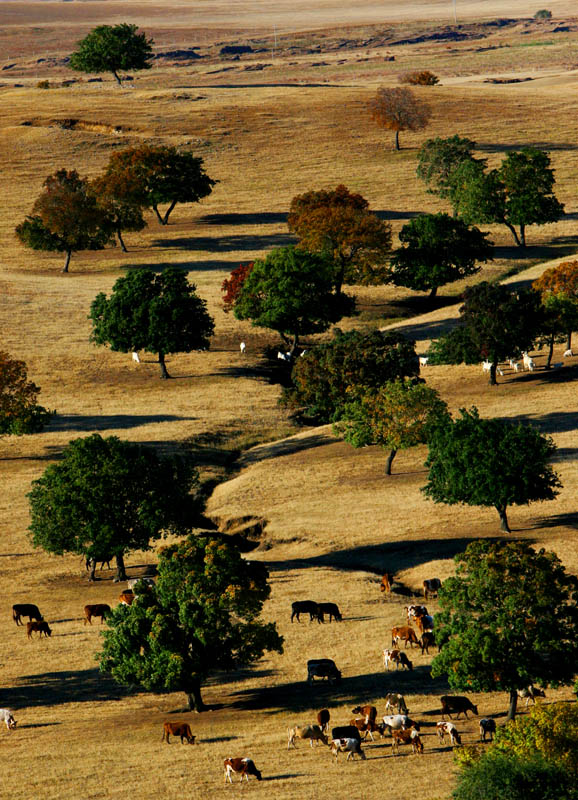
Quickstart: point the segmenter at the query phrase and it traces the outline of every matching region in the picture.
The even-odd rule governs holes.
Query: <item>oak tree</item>
[[[120,86],[121,79],[118,73],[122,70],[143,70],[150,69],[153,57],[152,46],[155,41],[148,39],[144,33],[137,33],[138,26],[126,23],[122,23],[115,25],[101,25],[96,27],[83,39],[78,44],[78,50],[71,54],[68,65],[74,70],[89,73],[111,72]]]
[[[322,256],[293,247],[275,248],[262,260],[255,261],[253,267],[243,282],[242,287],[234,306],[234,314],[237,319],[249,319],[254,326],[269,328],[278,332],[289,348],[292,358],[301,336],[323,332],[344,316],[354,313],[355,300],[344,293],[335,294],[332,264]]]
[[[429,104],[419,100],[411,90],[406,88],[397,87],[395,88],[378,88],[375,98],[368,105],[370,114],[378,126],[395,132],[395,149],[400,150],[399,133],[406,130],[415,131],[425,128],[429,121],[432,113]]]
[[[115,557],[117,566],[117,580],[126,580],[124,557],[131,550],[149,550],[151,542],[169,533],[181,534],[198,524],[202,503],[197,492],[198,476],[194,467],[185,460],[174,457],[159,457],[152,448],[122,441],[116,437],[102,438],[98,433],[88,437],[72,440],[63,451],[60,461],[47,467],[42,476],[33,482],[29,495],[31,519],[29,533],[33,545],[56,555],[71,553],[84,556],[95,564],[97,560]]]
[[[34,203],[31,216],[16,227],[16,234],[22,244],[35,250],[63,252],[65,256],[65,263],[62,271],[68,273],[71,253],[84,250],[102,250],[111,241],[113,234],[113,227],[106,211],[99,205],[87,179],[81,178],[75,170],[68,171],[63,169],[46,178],[44,185],[44,190]]]
[[[543,549],[536,551],[527,542],[493,542],[482,540],[471,542],[463,553],[456,556],[456,576],[445,580],[439,592],[441,611],[436,614],[436,638],[441,650],[432,662],[432,676],[446,675],[451,689],[484,692],[507,691],[510,699],[509,720],[516,714],[517,691],[530,685],[567,684],[572,682],[578,656],[578,581],[575,576],[567,574],[558,556]]]
[[[247,264],[241,264],[231,272],[230,277],[225,279],[221,285],[221,289],[223,296],[223,310],[227,313],[233,310],[235,304],[239,296],[244,282],[255,264],[251,262]]]
[[[98,655],[101,671],[110,674],[119,683],[138,686],[153,692],[182,691],[187,695],[188,709],[205,711],[201,690],[208,677],[217,671],[246,667],[262,657],[266,651],[283,652],[283,639],[277,632],[275,623],[260,621],[261,610],[270,593],[267,568],[260,562],[247,562],[235,547],[221,540],[202,535],[192,535],[183,541],[160,550],[156,587],[138,596],[138,601],[129,606],[118,605],[107,619],[107,628],[103,634],[103,649]]]
[[[136,204],[153,209],[160,224],[167,225],[170,214],[178,203],[194,203],[211,194],[213,186],[218,182],[207,175],[204,169],[202,158],[194,156],[192,152],[172,146],[144,144],[113,153],[105,170],[106,178],[115,182],[116,186],[126,184],[126,199],[131,199]],[[166,211],[161,215],[159,205],[168,203]]]
[[[566,348],[571,349],[572,332],[578,328],[578,261],[565,261],[554,267],[545,270],[540,277],[532,285],[534,289],[540,293],[544,302],[552,302],[560,308],[565,322],[565,330],[567,335]]]
[[[396,331],[378,331],[363,332],[354,330],[344,333],[337,329],[332,340],[310,349],[294,363],[291,377],[293,386],[284,392],[283,403],[300,409],[323,424],[340,419],[347,401],[347,390],[351,387],[365,387],[369,390],[376,390],[388,381],[418,376],[419,372],[419,361],[415,351],[415,342]]]
[[[357,388],[350,392],[355,397],[345,404],[344,410],[338,422],[334,424],[334,430],[342,435],[346,441],[355,447],[377,445],[389,450],[385,471],[386,475],[391,475],[391,467],[398,450],[410,448],[427,441],[429,429],[447,414],[447,405],[439,396],[436,390],[420,382],[400,380],[396,380],[370,390],[365,387]]]
[[[437,214],[423,214],[413,219],[402,227],[399,237],[402,246],[394,251],[391,263],[390,279],[393,284],[421,291],[429,291],[432,298],[436,295],[438,287],[476,273],[482,268],[478,265],[493,259],[493,246],[487,239],[488,233],[482,233],[476,226],[470,227],[461,220],[442,213]]]
[[[426,465],[429,469],[428,482],[421,490],[436,503],[457,504],[495,508],[499,514],[502,530],[509,533],[507,510],[510,505],[527,505],[532,502],[556,499],[561,482],[549,463],[557,448],[553,441],[533,427],[504,420],[480,418],[477,408],[473,407],[469,410],[461,409],[458,419],[445,418],[429,433],[429,450]]]
[[[288,228],[298,236],[300,248],[321,253],[331,258],[335,268],[335,291],[340,293],[343,283],[351,284],[374,285],[383,283],[386,277],[386,269],[391,243],[391,226],[368,210],[368,201],[359,194],[350,192],[342,183],[333,190],[312,191],[293,197],[288,218]]]
[[[456,135],[451,137],[443,138],[438,137],[426,140],[420,149],[418,156],[417,177],[427,185],[427,191],[445,198],[450,196],[451,186],[450,178],[453,172],[462,162],[473,160],[472,153],[475,147],[475,141]]]
[[[158,354],[161,379],[170,378],[164,358],[171,353],[186,353],[199,349],[208,350],[215,323],[206,308],[206,302],[196,294],[196,287],[188,282],[186,273],[177,268],[170,268],[160,274],[144,269],[131,272],[115,281],[110,298],[101,292],[91,304],[90,315],[93,326],[91,340],[98,345],[109,345],[113,351],[126,352],[142,350]]]
[[[41,389],[28,379],[26,362],[11,357],[7,352],[0,351],[0,434],[15,434],[19,435],[41,431],[53,413],[36,403]]]
[[[116,234],[123,253],[128,251],[122,236],[123,232],[137,232],[142,230],[147,226],[142,213],[143,207],[133,199],[131,191],[127,185],[119,181],[117,175],[102,175],[91,181],[91,189],[97,199],[98,204],[108,218],[111,228]]]

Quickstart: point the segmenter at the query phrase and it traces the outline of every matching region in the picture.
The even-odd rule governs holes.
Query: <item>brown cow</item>
[[[467,711],[470,710],[476,715],[478,715],[478,708],[468,698],[461,696],[441,696],[442,712],[442,718],[443,720],[446,713],[452,720],[451,712],[457,712],[457,719],[463,712],[467,720]]]
[[[84,607],[84,624],[88,623],[92,625],[91,617],[101,617],[101,623],[102,625],[106,617],[111,611],[109,604],[89,604]]]
[[[132,590],[124,590],[119,596],[119,600],[120,604],[131,606],[135,599],[135,596]]]
[[[391,593],[394,580],[394,574],[386,572],[383,576],[381,580],[380,586],[380,590],[384,595],[384,599],[385,601],[385,596]]]
[[[392,744],[392,752],[399,753],[399,744],[411,744],[413,753],[418,753],[423,754],[424,750],[423,744],[418,733],[414,728],[412,728],[405,730],[392,730],[392,735],[393,739]]]
[[[254,775],[260,782],[262,779],[262,774],[256,767],[252,759],[248,758],[226,758],[224,761],[224,779],[226,784],[227,778],[231,784],[232,782],[232,773],[240,774],[240,779],[241,783],[244,777],[248,783],[248,775]]]
[[[194,744],[196,736],[192,735],[190,725],[187,723],[165,721],[163,727],[163,735],[161,741],[165,741],[170,745],[170,735],[179,736],[181,740],[181,744],[184,744],[184,740],[185,738],[188,744]]]
[[[424,597],[427,601],[428,596],[435,597],[442,585],[442,581],[438,578],[433,578],[431,579],[427,579],[423,581],[423,587]]]
[[[356,714],[362,715],[366,722],[375,722],[377,715],[377,707],[370,705],[364,705],[362,706],[358,706],[353,709],[351,713]]]
[[[398,640],[405,641],[405,647],[407,647],[408,642],[411,643],[412,649],[414,643],[419,646],[419,642],[415,630],[410,626],[397,626],[392,629],[392,647],[398,647]]]
[[[371,741],[374,741],[373,733],[379,732],[381,736],[385,736],[385,725],[382,723],[376,723],[375,721],[364,718],[354,718],[350,720],[349,725],[359,729],[360,734],[364,734],[364,740],[366,739],[368,734],[369,734]]]
[[[46,621],[42,620],[43,621],[29,621],[27,624],[27,636],[30,640],[32,632],[39,632],[39,638],[41,638],[44,633],[45,638],[50,637],[52,632],[51,629]]]
[[[328,725],[330,720],[330,713],[328,709],[321,709],[317,714],[317,721],[323,732],[326,733],[328,729]]]

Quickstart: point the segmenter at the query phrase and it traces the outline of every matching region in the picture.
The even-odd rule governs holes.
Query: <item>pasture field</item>
[[[352,4],[340,0],[275,4],[275,14],[249,2],[189,4],[106,1],[101,3],[9,2],[0,7],[0,43],[6,56],[0,76],[0,161],[4,209],[0,219],[0,348],[27,362],[30,376],[42,389],[40,402],[58,413],[43,434],[0,439],[0,707],[12,707],[19,724],[15,731],[0,730],[3,759],[2,794],[14,800],[145,799],[158,794],[190,798],[223,797],[240,789],[223,785],[222,760],[229,756],[251,755],[265,778],[242,788],[245,795],[267,792],[278,800],[351,797],[412,794],[426,800],[448,798],[453,784],[452,749],[434,736],[445,682],[429,677],[430,657],[408,650],[414,672],[385,673],[381,657],[392,626],[404,622],[404,607],[425,578],[450,576],[454,557],[472,538],[500,536],[495,511],[434,505],[423,497],[425,448],[399,453],[391,478],[384,478],[384,452],[376,447],[355,450],[334,437],[329,426],[299,429],[278,404],[279,386],[269,382],[262,349],[278,339],[222,312],[219,286],[233,268],[292,240],[285,225],[289,202],[299,192],[343,183],[364,195],[397,232],[416,212],[448,209],[415,178],[416,151],[426,136],[468,135],[493,167],[507,151],[530,143],[549,150],[566,216],[558,224],[529,229],[527,250],[514,249],[507,229],[489,225],[497,255],[476,277],[525,283],[578,249],[576,94],[578,23],[567,0],[549,2],[555,18],[541,27],[523,2],[460,2],[457,9],[468,35],[438,41],[427,36],[452,22],[451,2]],[[252,556],[268,563],[273,594],[263,610],[285,636],[285,653],[264,658],[253,669],[212,677],[203,694],[214,710],[200,715],[181,713],[184,694],[153,695],[117,686],[98,673],[99,625],[83,626],[82,609],[87,602],[115,603],[122,588],[106,569],[89,585],[80,557],[53,557],[31,548],[27,535],[29,486],[73,438],[95,432],[153,445],[164,453],[187,448],[197,454],[203,480],[219,482],[208,500],[207,514],[229,529],[253,523],[262,529],[260,546]],[[128,255],[116,248],[73,255],[70,275],[61,275],[61,256],[23,250],[13,229],[29,211],[46,175],[64,167],[93,177],[113,151],[142,141],[191,146],[219,185],[198,206],[177,206],[166,229],[151,218],[143,233],[126,235]],[[571,572],[578,572],[577,357],[548,374],[538,351],[536,373],[506,373],[498,387],[489,387],[479,367],[434,367],[424,375],[454,410],[476,404],[482,414],[531,421],[555,439],[562,490],[554,502],[510,509],[513,536],[556,551]],[[215,318],[216,332],[210,352],[171,356],[167,364],[174,380],[161,382],[152,355],[136,366],[128,356],[90,345],[88,311],[92,299],[132,267],[163,269],[172,264],[186,269]],[[287,749],[287,727],[314,720],[317,708],[329,707],[335,724],[348,723],[353,706],[371,701],[383,712],[388,691],[402,691],[413,716],[422,722],[426,754],[392,756],[388,738],[366,746],[367,763],[334,763],[326,747]],[[59,62],[92,25],[126,20],[138,22],[157,42],[155,67],[119,89],[107,78],[90,84]],[[435,306],[414,293],[393,287],[354,288],[361,313],[341,327],[399,326],[415,339],[420,354],[456,314],[464,281],[444,288]],[[378,85],[395,86],[400,72],[427,67],[440,76],[441,86],[415,92],[432,104],[433,119],[425,133],[401,133],[402,151],[393,152],[393,134],[375,128],[365,108]],[[289,623],[294,599],[336,601],[345,615],[342,624]],[[51,639],[30,641],[11,619],[11,604],[37,602],[53,630]],[[333,657],[345,677],[340,687],[306,686],[306,660]],[[161,743],[163,720],[189,720],[198,743],[193,747]],[[471,695],[483,715],[503,720],[508,700],[503,694]],[[386,569],[395,571],[401,592],[381,603],[378,576]],[[251,42],[255,52],[235,61],[218,55],[221,45]],[[155,550],[127,557],[128,574],[137,575],[156,560]],[[195,46],[204,58],[180,62],[162,54]],[[457,723],[466,743],[477,741],[479,723],[474,719]],[[570,688],[547,692],[548,699],[574,700]],[[527,18],[492,28],[487,21],[524,14]],[[277,50],[272,53],[272,25],[278,26]],[[487,83],[528,77],[521,83]]]

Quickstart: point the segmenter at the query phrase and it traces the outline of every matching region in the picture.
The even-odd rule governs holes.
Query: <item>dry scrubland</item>
[[[428,659],[414,652],[415,672],[384,675],[380,658],[392,625],[402,622],[404,598],[380,604],[376,572],[392,568],[408,590],[416,590],[424,577],[450,575],[453,557],[472,538],[497,536],[497,516],[491,511],[434,506],[422,497],[424,448],[400,454],[386,482],[382,450],[355,450],[333,438],[328,427],[298,432],[277,405],[278,389],[260,376],[261,349],[275,338],[222,313],[219,285],[233,267],[290,241],[284,220],[291,197],[298,192],[342,182],[364,194],[398,231],[412,212],[445,208],[415,179],[415,156],[424,135],[402,134],[402,153],[391,150],[393,136],[373,128],[363,108],[378,85],[395,85],[399,73],[416,66],[434,69],[444,85],[418,93],[432,103],[435,117],[425,136],[460,134],[473,138],[493,165],[507,149],[530,143],[549,149],[568,216],[557,225],[529,229],[529,248],[523,254],[512,248],[507,229],[492,229],[498,256],[481,274],[490,278],[517,271],[514,281],[536,277],[547,262],[575,252],[578,240],[576,97],[578,20],[565,19],[566,33],[528,23],[493,32],[484,40],[330,49],[336,39],[364,40],[397,20],[404,35],[433,29],[421,20],[441,16],[448,3],[417,3],[413,19],[399,20],[399,7],[341,4],[278,4],[279,48],[274,65],[255,72],[244,67],[272,61],[269,53],[223,62],[214,43],[271,38],[269,20],[242,3],[231,18],[224,3],[205,4],[195,18],[183,7],[142,3],[3,3],[1,36],[14,67],[0,74],[3,113],[0,130],[4,207],[1,219],[1,347],[28,363],[30,377],[42,387],[41,402],[59,413],[44,434],[1,440],[0,563],[3,590],[0,706],[14,706],[20,726],[13,734],[0,730],[3,764],[2,791],[12,798],[147,798],[160,792],[181,797],[225,796],[220,765],[224,756],[251,754],[271,785],[252,783],[244,792],[268,792],[276,798],[356,797],[382,794],[384,785],[428,799],[447,797],[452,786],[452,755],[433,736],[443,683],[429,678]],[[230,479],[215,489],[207,510],[222,521],[251,516],[266,523],[257,557],[270,563],[273,596],[264,611],[286,637],[285,655],[265,659],[251,671],[215,678],[204,692],[216,710],[190,719],[200,746],[161,745],[162,720],[176,718],[184,696],[129,693],[99,677],[93,656],[99,647],[98,625],[83,627],[81,617],[85,602],[115,602],[120,590],[106,571],[99,583],[88,585],[79,558],[58,558],[32,551],[26,536],[28,488],[71,438],[95,432],[153,444],[164,451],[188,445],[197,449],[206,476],[222,476],[228,450],[265,442],[242,457]],[[112,151],[144,140],[191,145],[220,184],[200,206],[177,207],[167,229],[151,221],[144,233],[127,235],[129,255],[116,249],[74,256],[69,277],[60,275],[60,257],[23,251],[13,236],[13,227],[27,213],[46,175],[63,166],[94,176]],[[454,409],[476,403],[483,414],[530,419],[555,438],[563,489],[556,502],[511,510],[512,534],[557,551],[571,571],[578,572],[576,402],[577,358],[549,376],[539,355],[535,374],[507,374],[499,387],[488,387],[478,367],[428,368],[427,377]],[[176,356],[168,363],[175,380],[161,384],[151,356],[139,367],[127,356],[89,345],[89,302],[128,268],[175,264],[186,267],[217,321],[212,351]],[[388,741],[367,746],[368,763],[334,764],[325,748],[286,753],[286,728],[327,704],[335,721],[346,722],[358,701],[375,701],[383,714],[383,695],[390,690],[404,691],[412,714],[424,722],[426,755],[391,757]],[[161,63],[120,91],[109,81],[48,90],[34,88],[41,78],[57,83],[71,73],[36,58],[62,57],[93,24],[129,19],[141,23],[162,48],[198,45],[211,55],[187,67]],[[362,315],[344,325],[406,325],[421,351],[457,311],[451,304],[432,312],[411,293],[386,287],[357,290]],[[291,600],[306,597],[338,601],[346,617],[342,625],[288,624]],[[28,642],[9,617],[12,602],[37,602],[53,628],[52,640]],[[339,691],[304,685],[306,658],[334,657],[345,678]],[[459,3],[461,16],[473,19],[528,13],[527,3]],[[501,714],[507,705],[504,695],[474,696],[483,714]],[[485,77],[515,74],[535,80],[511,85],[484,84]],[[321,45],[320,53],[283,54],[290,43]],[[153,553],[128,557],[129,573],[155,558]],[[475,740],[477,722],[459,723],[467,741]],[[571,2],[549,2],[556,17],[571,11]],[[441,294],[457,296],[463,286],[453,284]],[[80,120],[68,131],[53,121]],[[249,345],[243,359],[237,348],[241,338]],[[549,695],[570,698],[569,689]]]

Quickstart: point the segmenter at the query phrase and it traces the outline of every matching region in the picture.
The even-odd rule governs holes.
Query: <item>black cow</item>
[[[356,726],[350,725],[343,726],[339,726],[332,728],[332,740],[344,738],[351,738],[356,739],[361,743],[361,735],[359,730]]]
[[[334,619],[337,621],[342,621],[342,616],[340,611],[338,607],[335,603],[331,603],[322,603],[318,604],[320,618],[322,623],[324,620],[324,615],[328,615],[330,623]]]
[[[310,622],[316,619],[320,624],[322,621],[322,615],[319,606],[316,602],[307,600],[308,601],[296,601],[292,603],[291,623],[296,616],[298,622],[300,622],[300,614],[304,614],[308,613],[310,616]]]
[[[24,625],[20,617],[27,617],[31,620],[42,621],[43,617],[40,613],[38,607],[33,604],[16,604],[12,606],[13,614],[13,618],[17,625]]]

